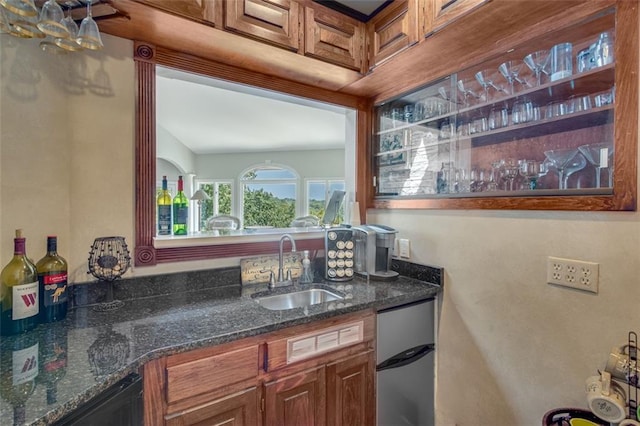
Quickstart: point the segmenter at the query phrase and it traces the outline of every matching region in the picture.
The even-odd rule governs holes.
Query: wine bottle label
[[[175,210],[176,213],[174,223],[177,224],[186,224],[188,219],[188,209],[189,208],[185,207],[178,206]]]
[[[51,306],[67,302],[67,272],[42,276],[44,288],[44,306]]]
[[[39,345],[37,343],[32,346],[27,348],[15,351],[12,354],[12,361],[13,383],[14,386],[22,384],[34,379],[38,374],[38,353]]]
[[[18,320],[38,315],[39,311],[38,292],[38,281],[13,287],[13,297],[12,320]]]
[[[171,235],[171,205],[159,205],[158,208],[158,235]]]

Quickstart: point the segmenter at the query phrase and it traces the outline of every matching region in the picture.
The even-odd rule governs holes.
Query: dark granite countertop
[[[256,303],[251,296],[267,290],[265,285],[242,286],[224,282],[210,288],[196,286],[174,293],[146,296],[137,294],[116,311],[98,312],[91,306],[77,306],[70,310],[66,319],[58,323],[39,326],[36,330],[19,337],[2,337],[0,365],[0,424],[9,425],[22,422],[23,415],[25,424],[41,425],[48,424],[74,409],[132,372],[137,372],[147,361],[160,357],[227,342],[372,307],[379,308],[403,304],[436,296],[441,287],[420,280],[401,276],[398,280],[389,282],[368,282],[359,278],[343,283],[318,283],[299,287],[326,286],[344,295],[344,300],[283,311],[270,311]],[[20,371],[13,366],[17,349],[23,350],[38,362]],[[282,288],[273,291],[285,292],[291,289]]]

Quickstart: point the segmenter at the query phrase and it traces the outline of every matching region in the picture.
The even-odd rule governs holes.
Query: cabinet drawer
[[[317,357],[355,345],[371,341],[374,336],[374,318],[370,316],[359,319],[354,319],[337,324],[333,324],[315,328],[313,331],[307,330],[280,339],[267,342],[267,352],[268,356],[267,369],[270,371],[287,366],[291,364]]]
[[[258,373],[258,345],[248,347],[172,366],[166,367],[167,383],[166,394],[168,404],[238,382],[256,377]]]

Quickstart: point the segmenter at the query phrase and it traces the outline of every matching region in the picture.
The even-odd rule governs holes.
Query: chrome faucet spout
[[[284,233],[280,239],[279,246],[279,267],[278,274],[277,283],[283,283],[286,281],[284,277],[284,270],[283,272],[284,267],[283,250],[284,242],[287,238],[291,243],[292,248],[291,251],[293,252],[297,251],[296,244],[294,238],[289,234]]]

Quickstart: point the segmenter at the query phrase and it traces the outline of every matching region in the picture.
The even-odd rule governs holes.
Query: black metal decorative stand
[[[113,289],[114,281],[123,275],[128,269],[130,265],[130,254],[126,243],[124,237],[114,236],[110,237],[101,237],[95,239],[89,254],[88,264],[89,272],[100,281],[107,283],[107,292],[105,301],[93,307],[93,310],[101,312],[114,310],[119,308],[124,305],[123,301],[114,299]]]

